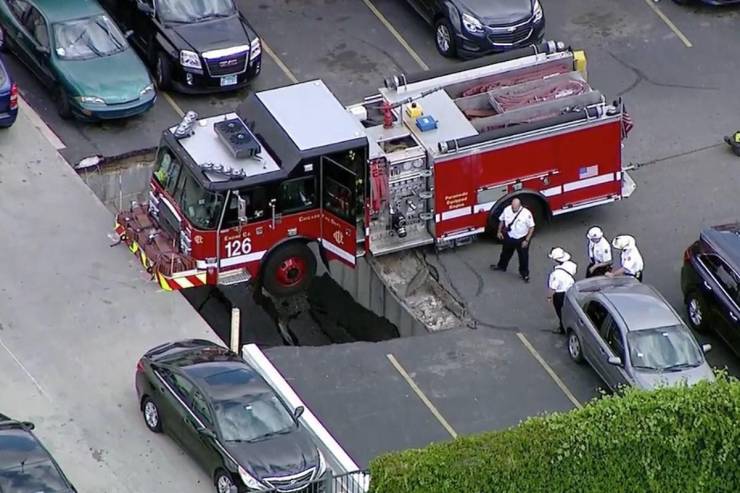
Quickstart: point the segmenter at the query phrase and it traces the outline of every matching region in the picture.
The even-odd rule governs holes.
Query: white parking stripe
[[[368,0],[362,0],[371,11],[384,25],[422,69],[426,71],[429,70],[429,66],[427,65],[410,45],[378,9]]]

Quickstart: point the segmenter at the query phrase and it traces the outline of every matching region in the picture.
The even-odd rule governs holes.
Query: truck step
[[[241,269],[236,270],[227,272],[219,275],[218,284],[224,286],[230,286],[242,283],[250,282],[252,276],[245,270]]]

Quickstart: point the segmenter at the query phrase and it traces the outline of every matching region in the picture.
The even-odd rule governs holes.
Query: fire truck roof
[[[300,151],[307,151],[338,143],[365,137],[364,129],[357,119],[352,116],[320,79],[259,92],[256,96],[287,134]]]

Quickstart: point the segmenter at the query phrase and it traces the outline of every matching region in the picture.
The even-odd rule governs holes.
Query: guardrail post
[[[240,354],[240,309],[238,308],[232,308],[231,319],[230,345],[230,349],[234,352]]]

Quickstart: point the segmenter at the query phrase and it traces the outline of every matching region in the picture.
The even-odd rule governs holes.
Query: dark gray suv
[[[468,58],[494,53],[538,43],[543,39],[545,22],[544,13],[539,0],[408,0],[412,7],[435,28],[435,43],[438,50],[443,56]]]

